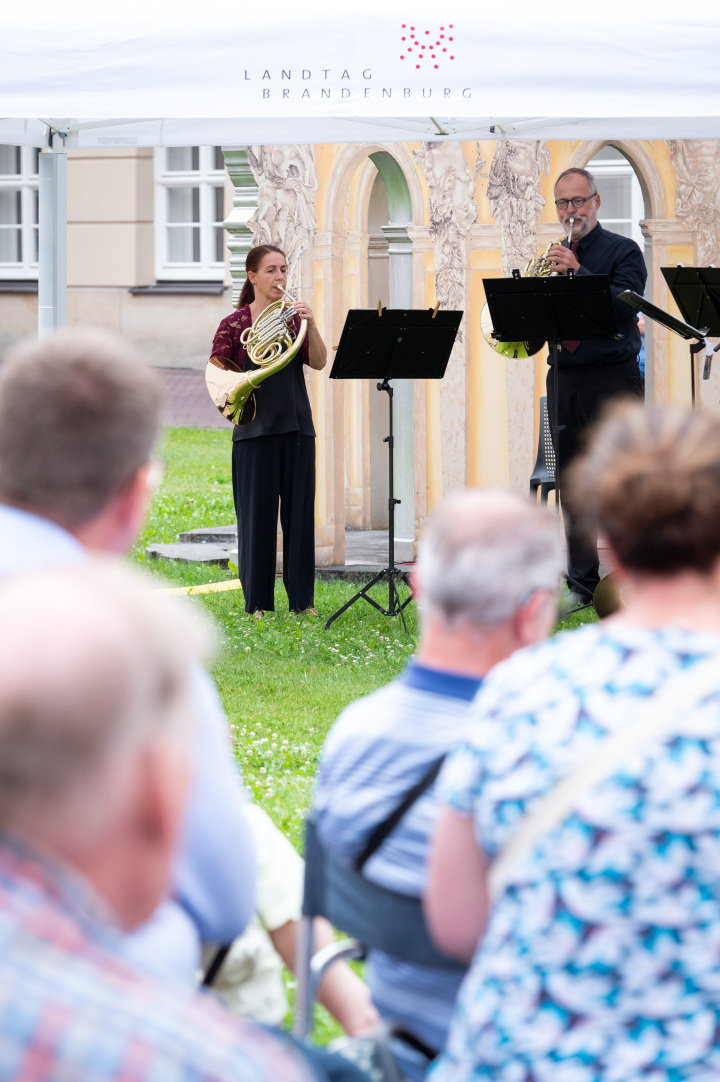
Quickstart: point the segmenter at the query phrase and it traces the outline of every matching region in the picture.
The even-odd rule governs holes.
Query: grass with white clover
[[[405,610],[409,634],[404,634],[400,617],[385,618],[364,601],[358,601],[325,632],[323,620],[351,597],[358,587],[346,581],[316,581],[316,600],[320,618],[290,615],[281,579],[276,580],[276,611],[259,621],[245,615],[241,591],[198,595],[220,629],[222,642],[212,670],[231,726],[238,764],[253,795],[297,846],[300,842],[303,814],[310,801],[312,780],[326,732],[346,704],[386,683],[401,671],[417,643],[417,614],[413,603]],[[164,480],[152,502],[146,525],[134,551],[133,558],[174,586],[223,581],[236,575],[221,568],[146,559],[144,552],[146,544],[173,541],[180,532],[198,527],[225,525],[234,521],[230,468],[231,430],[171,428],[165,430],[161,453],[165,468]],[[596,617],[588,610],[564,621],[557,628],[574,626]],[[380,586],[373,595],[384,605],[387,601],[387,586]]]

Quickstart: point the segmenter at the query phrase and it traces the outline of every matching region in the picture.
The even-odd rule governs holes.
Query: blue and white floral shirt
[[[458,999],[446,1050],[431,1073],[432,1082],[493,1078],[497,1082],[677,1082],[720,1078],[720,664],[717,693],[689,710],[672,731],[629,756],[622,770],[577,801],[573,814],[542,838],[514,869],[512,883],[495,905]],[[588,626],[519,653],[493,669],[473,706],[465,741],[449,759],[439,781],[440,797],[459,813],[473,817],[479,846],[491,861],[512,836],[521,818],[562,778],[578,766],[609,733],[632,718],[676,670],[720,649],[720,636],[673,628],[654,631],[611,624]]]

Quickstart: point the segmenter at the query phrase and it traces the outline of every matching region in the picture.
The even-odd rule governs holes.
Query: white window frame
[[[34,242],[38,235],[38,226],[34,219],[35,194],[38,190],[38,172],[34,171],[36,148],[20,146],[20,170],[19,174],[0,174],[0,191],[20,191],[20,214],[21,260],[17,262],[0,261],[0,280],[38,280],[38,261],[32,257],[37,246]],[[0,225],[0,230],[17,227]]]
[[[214,229],[217,224],[214,217],[214,191],[220,187],[224,192],[226,171],[214,167],[214,146],[199,146],[198,170],[167,170],[168,147],[156,148],[154,156],[155,194],[154,232],[155,240],[155,273],[157,281],[223,281],[225,274],[225,262],[214,260],[215,246]],[[167,252],[167,230],[172,227],[168,222],[168,191],[180,187],[199,187],[199,222],[200,260],[196,262],[169,262]]]
[[[621,219],[611,219],[604,216],[603,211],[602,199],[598,219],[602,225],[612,231],[618,224],[629,224],[631,228],[631,236],[643,251],[645,242],[639,222],[645,218],[644,201],[640,184],[634,169],[630,162],[623,158],[623,160],[592,161],[588,163],[587,168],[598,181],[599,192],[602,197],[602,180],[606,178],[621,178],[630,180],[630,217]]]

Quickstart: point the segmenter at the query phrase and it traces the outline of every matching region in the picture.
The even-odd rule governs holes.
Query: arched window
[[[632,238],[643,248],[644,241],[639,223],[645,216],[643,197],[641,187],[632,165],[624,155],[615,147],[608,145],[600,150],[587,165],[587,169],[596,177],[601,201],[598,218],[601,224],[613,232]]]

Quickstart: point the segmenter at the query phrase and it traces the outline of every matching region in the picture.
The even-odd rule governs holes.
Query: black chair
[[[318,985],[328,965],[340,958],[363,958],[368,948],[376,949],[408,963],[439,968],[462,973],[467,967],[440,954],[431,942],[425,923],[420,899],[389,890],[370,881],[353,868],[342,864],[321,845],[314,823],[310,820],[306,823],[305,884],[297,973],[298,981],[294,1030],[295,1036],[306,1040],[311,1032],[313,1006]],[[326,948],[313,957],[312,923],[315,916],[324,916],[338,929],[354,937]],[[421,1043],[410,1037],[410,1041],[416,1048]],[[421,1051],[432,1056],[433,1052],[423,1047]]]
[[[548,414],[547,397],[545,396],[540,399],[540,420],[537,459],[530,480],[530,495],[535,497],[539,487],[541,502],[547,502],[549,492],[556,489],[556,481],[555,476],[556,466],[555,449],[553,443]]]

